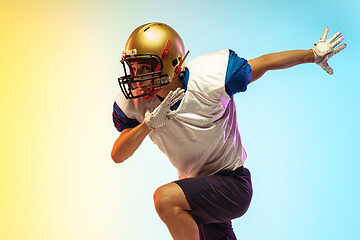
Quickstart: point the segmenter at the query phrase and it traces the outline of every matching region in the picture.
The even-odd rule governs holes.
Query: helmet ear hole
[[[173,59],[172,64],[174,68],[177,64],[178,62],[178,60],[177,59]]]

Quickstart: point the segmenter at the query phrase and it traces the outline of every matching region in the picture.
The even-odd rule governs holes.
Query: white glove
[[[147,111],[145,114],[145,118],[144,120],[147,126],[151,129],[155,129],[160,127],[164,125],[170,121],[172,117],[176,116],[176,112],[170,110],[170,107],[177,103],[178,101],[184,97],[184,89],[177,88],[175,91],[170,91],[168,95],[167,96],[157,108],[152,112]]]
[[[338,53],[342,50],[346,48],[346,44],[342,44],[342,45],[336,48],[335,48],[338,44],[342,42],[344,38],[344,36],[342,36],[335,41],[335,40],[341,33],[340,31],[336,32],[333,36],[326,40],[327,35],[329,31],[329,30],[328,26],[323,33],[321,38],[320,39],[312,48],[313,51],[315,56],[315,63],[317,64],[329,74],[332,75],[333,73],[333,69],[328,65],[327,61],[334,55]]]

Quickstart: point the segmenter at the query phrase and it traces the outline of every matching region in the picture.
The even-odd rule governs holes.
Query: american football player
[[[111,157],[117,163],[121,163],[130,157],[138,148],[147,135],[168,158],[178,172],[179,180],[161,186],[154,192],[154,202],[156,211],[169,230],[175,240],[204,239],[236,239],[230,220],[241,217],[248,209],[252,196],[252,188],[250,172],[244,165],[247,156],[243,147],[236,120],[235,94],[246,91],[248,85],[258,79],[269,70],[282,69],[305,63],[316,63],[329,74],[334,74],[328,63],[328,59],[345,48],[346,44],[339,45],[344,38],[339,31],[326,41],[329,29],[327,27],[319,40],[310,50],[294,50],[264,55],[248,61],[229,49],[210,52],[185,62],[187,55],[182,39],[176,31],[164,23],[149,23],[136,28],[128,39],[121,60],[125,75],[118,80],[122,93],[116,97],[113,107],[113,118],[115,126],[120,133],[113,146]]]

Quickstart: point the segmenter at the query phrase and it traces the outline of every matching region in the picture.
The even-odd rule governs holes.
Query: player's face
[[[150,74],[152,71],[153,67],[150,60],[148,59],[139,59],[141,60],[133,61],[130,63],[132,70],[133,75],[135,76],[139,76],[145,74]],[[136,84],[138,88],[141,92],[144,92],[150,88],[151,84],[151,80],[147,80],[149,81],[144,81],[136,82]],[[137,78],[138,80],[145,79],[149,77],[149,75],[146,76]]]

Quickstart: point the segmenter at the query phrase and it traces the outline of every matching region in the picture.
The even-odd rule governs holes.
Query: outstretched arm
[[[299,64],[305,63],[309,63],[314,62],[315,58],[313,51],[311,50],[294,50],[275,53],[267,54],[254,59],[249,60],[248,62],[251,67],[253,77],[250,83],[251,83],[260,78],[263,74],[269,70],[273,70],[289,68]]]
[[[299,64],[315,62],[317,64],[329,74],[333,74],[333,70],[327,63],[330,58],[342,50],[346,48],[346,44],[342,44],[342,45],[336,48],[335,47],[342,42],[344,38],[343,36],[339,37],[341,34],[340,30],[327,40],[326,39],[329,29],[330,28],[326,28],[322,35],[320,39],[311,49],[307,50],[295,50],[269,54],[258,57],[249,61],[252,71],[253,77],[250,83],[260,78],[266,71],[270,70],[283,69],[287,68],[292,67]]]

